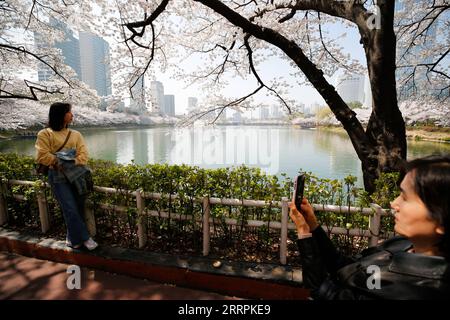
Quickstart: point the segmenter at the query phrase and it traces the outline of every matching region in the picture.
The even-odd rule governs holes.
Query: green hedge
[[[279,201],[283,197],[290,198],[293,186],[292,180],[283,174],[279,177],[265,174],[261,169],[244,166],[230,168],[206,169],[184,165],[151,164],[145,165],[121,165],[101,160],[90,160],[89,165],[93,171],[93,176],[95,185],[133,191],[141,188],[145,191],[166,194],[177,193],[179,197],[175,200],[162,199],[158,200],[145,199],[146,209],[173,214],[182,214],[187,220],[179,220],[150,217],[148,224],[149,250],[197,254],[201,254],[201,225],[195,221],[202,218],[202,204],[194,203],[192,199],[207,195],[211,197]],[[256,208],[213,205],[210,212],[214,220],[211,239],[212,243],[211,254],[221,257],[234,258],[233,253],[240,259],[255,261],[263,260],[276,261],[278,256],[279,231],[264,227],[256,229],[247,228],[243,225],[246,220],[281,221],[281,209],[272,207]],[[394,174],[384,175],[377,182],[378,189],[371,198],[362,190],[356,187],[356,177],[348,176],[342,181],[318,178],[311,173],[307,173],[305,196],[313,203],[343,205],[343,214],[317,212],[318,220],[327,225],[351,228],[368,228],[368,217],[344,212],[347,206],[367,207],[370,202],[375,202],[385,207],[398,193],[395,182],[398,176]],[[136,206],[135,199],[124,192],[116,195],[110,195],[94,192],[90,197],[94,207],[99,238],[105,242],[130,247],[137,247],[136,224]],[[33,158],[14,154],[0,154],[0,176],[7,179],[30,180],[37,180]],[[38,220],[36,201],[31,201],[38,187],[38,183],[33,187],[14,187],[14,192],[26,194],[30,201],[26,204],[8,201],[16,225],[38,229],[34,220]],[[341,236],[332,236],[334,242],[343,250],[350,253],[357,252],[367,246],[366,239]],[[50,196],[49,204],[53,219],[58,227],[54,232],[59,238],[64,235],[63,221],[58,207]],[[125,215],[113,210],[99,210],[100,203],[129,207]],[[237,219],[240,224],[234,228],[224,224],[225,218]],[[392,219],[383,219],[383,231],[392,231]],[[296,258],[295,240],[289,245],[289,253]],[[295,234],[290,231],[290,238],[295,239]]]

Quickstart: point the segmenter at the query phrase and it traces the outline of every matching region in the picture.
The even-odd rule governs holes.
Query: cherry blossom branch
[[[4,50],[12,52],[16,52],[18,54],[22,53],[22,54],[31,56],[51,69],[56,75],[62,79],[68,84],[70,88],[73,88],[71,84],[55,67],[51,65],[42,58],[46,56],[41,57],[34,53],[26,49],[22,46],[17,47],[3,43],[0,43],[0,50]]]
[[[212,121],[208,124],[214,124],[221,115],[227,108],[236,106],[240,106],[241,104],[264,88],[264,87],[265,86],[261,85],[260,86],[250,93],[245,96],[239,98],[230,102],[225,105],[214,108],[212,108],[192,114],[193,115],[189,116],[184,120],[180,122],[180,126],[184,126],[189,125],[200,119],[204,117],[208,114],[215,111],[220,110],[218,114],[213,121]]]
[[[121,25],[125,27],[131,32],[131,36],[127,38],[123,29],[123,31],[125,42],[131,55],[132,61],[132,65],[134,65],[134,57],[133,52],[131,48],[128,43],[130,41],[137,46],[144,49],[150,49],[150,56],[147,60],[147,62],[140,74],[136,76],[134,82],[129,88],[131,96],[133,97],[132,89],[133,89],[139,80],[147,71],[151,63],[154,59],[155,53],[155,47],[157,35],[155,33],[155,29],[153,23],[164,10],[165,10],[169,0],[163,0],[151,14],[147,18],[147,13],[144,14],[144,18],[142,21],[130,22]],[[142,38],[145,33],[146,26],[150,26],[151,30],[151,47],[142,44],[137,41],[136,37]],[[136,30],[142,28],[139,32]]]
[[[30,90],[31,96],[22,94],[13,93],[8,91],[4,89],[0,86],[0,99],[22,99],[33,100],[38,101],[39,99],[36,94],[36,91],[52,94],[57,94],[55,93],[63,94],[63,93],[60,89],[50,90],[46,87],[39,84],[34,83],[27,80],[24,80],[25,83],[28,89]],[[1,78],[0,83],[4,81],[5,80]]]
[[[256,70],[254,65],[253,58],[253,51],[251,47],[250,46],[249,41],[250,35],[246,34],[244,38],[244,43],[245,47],[247,50],[250,69],[253,74],[257,80],[259,84],[268,90],[276,95],[278,99],[282,102],[287,109],[290,115],[292,113],[291,109],[284,99],[280,96],[278,92],[272,88],[267,86],[262,80]]]

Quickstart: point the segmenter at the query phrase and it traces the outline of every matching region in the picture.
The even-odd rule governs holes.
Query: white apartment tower
[[[105,40],[89,32],[79,32],[81,70],[81,78],[83,82],[89,85],[92,89],[96,90],[99,96],[107,96],[111,94],[111,79],[110,68],[109,45]]]
[[[136,110],[141,114],[147,111],[146,103],[145,98],[145,90],[144,77],[142,74],[134,86],[131,89],[132,95],[130,104],[130,108]]]
[[[366,108],[372,108],[372,94],[370,80],[368,75],[367,73],[365,77],[364,90],[364,99],[363,106]]]
[[[355,102],[359,102],[362,104],[364,101],[364,80],[365,80],[363,75],[355,74],[357,75],[342,75],[338,78],[336,87],[339,94],[346,103]]]
[[[161,114],[165,114],[165,112],[164,89],[163,84],[159,81],[152,81],[150,85],[151,103],[152,104],[151,111],[153,113]]]
[[[164,114],[168,115],[169,116],[175,116],[175,96],[173,95],[164,95],[164,100],[165,110]]]
[[[265,105],[264,105],[260,107],[260,120],[264,120],[269,119],[270,112],[269,111],[269,107]]]
[[[198,103],[198,99],[195,97],[188,97],[188,103],[187,112],[190,113],[194,111],[197,107]]]

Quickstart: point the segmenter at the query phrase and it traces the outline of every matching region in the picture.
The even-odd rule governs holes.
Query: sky
[[[299,86],[290,74],[294,69],[289,65],[287,61],[276,58],[270,58],[257,68],[263,80],[268,83],[272,77],[283,77],[295,86],[289,91],[289,97],[309,107],[313,104],[325,105],[325,103],[322,98],[312,86]],[[197,97],[201,101],[203,97],[202,90],[195,86],[186,87],[184,83],[173,78],[171,71],[164,73],[157,71],[156,74],[157,80],[163,82],[165,94],[175,94],[176,114],[182,114],[186,112],[187,101],[188,97]],[[346,37],[339,40],[343,48],[345,53],[349,53],[353,59],[356,59],[366,66],[363,46],[359,43],[360,37],[356,29],[345,28],[341,25],[335,25],[332,30],[328,30],[332,36],[338,36],[346,32]],[[246,81],[239,78],[229,79],[230,87],[223,92],[227,95],[238,98],[251,92],[257,88],[255,77],[249,77]],[[258,103],[270,103],[264,95],[255,99]],[[329,79],[331,84],[335,85],[338,74]],[[191,61],[190,63],[194,66],[200,61]]]
[[[287,61],[274,57],[269,57],[264,62],[257,66],[258,72],[261,77],[266,84],[270,83],[270,79],[282,77],[294,87],[288,91],[287,99],[291,99],[308,107],[315,104],[324,105],[325,103],[323,99],[312,86],[308,85],[301,86],[296,83],[296,79],[291,76],[294,70]],[[162,82],[164,86],[164,93],[167,95],[171,94],[175,96],[175,108],[176,114],[181,115],[186,113],[188,97],[197,97],[200,105],[205,99],[205,94],[199,86],[195,85],[187,86],[185,82],[175,79],[173,70],[166,70],[164,73],[159,70],[154,70],[157,80]],[[365,66],[365,61],[364,52],[362,46],[359,42],[360,38],[356,28],[346,28],[340,24],[336,24],[329,28],[324,28],[324,32],[329,32],[330,36],[334,36],[338,37],[345,33],[345,37],[339,39],[339,43],[343,48],[344,52],[350,54],[352,58],[358,60]],[[221,92],[228,97],[239,98],[253,92],[257,87],[256,79],[250,75],[247,80],[236,78],[224,77],[229,84],[229,86]],[[265,92],[254,97],[256,102],[270,105],[274,104],[274,97],[267,98]],[[203,62],[197,58],[193,58],[185,62],[190,68],[194,68]],[[337,74],[328,80],[331,84],[336,85]],[[111,47],[115,45],[113,40],[106,38]],[[147,85],[154,79],[146,78]],[[33,75],[32,78],[36,79],[38,75]],[[21,37],[19,32],[16,36]],[[227,115],[231,115],[229,111]]]

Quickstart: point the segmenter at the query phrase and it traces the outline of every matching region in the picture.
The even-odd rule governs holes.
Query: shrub
[[[201,203],[195,202],[195,198],[208,197],[262,200],[268,202],[279,201],[284,197],[290,198],[293,187],[292,180],[284,174],[278,176],[268,175],[259,168],[244,166],[228,168],[206,169],[184,165],[153,164],[141,165],[134,164],[122,165],[102,160],[90,160],[88,164],[93,171],[94,185],[124,190],[115,195],[93,192],[89,198],[94,207],[99,240],[112,244],[128,247],[137,247],[137,220],[136,199],[125,190],[133,191],[141,188],[146,192],[160,193],[164,195],[177,194],[178,198],[145,199],[145,207],[148,211],[157,212],[157,216],[148,216],[147,229],[149,241],[148,250],[180,253],[201,254],[201,225],[203,210]],[[270,205],[262,208],[213,205],[210,210],[213,221],[211,239],[211,255],[240,259],[256,261],[261,260],[277,261],[278,256],[279,231],[268,228],[270,221],[281,221],[281,209]],[[309,172],[306,178],[305,196],[313,203],[341,205],[342,213],[316,212],[320,223],[335,227],[368,229],[368,217],[360,214],[350,214],[346,208],[352,206],[367,207],[372,201],[388,208],[390,202],[398,193],[395,182],[399,175],[391,174],[382,175],[376,182],[377,190],[371,197],[356,185],[357,177],[349,176],[343,180],[321,179]],[[37,181],[33,158],[14,154],[0,154],[0,178]],[[26,226],[33,219],[38,219],[33,198],[37,187],[15,187],[14,191],[22,194],[27,193],[30,200],[28,207],[24,204],[15,204],[15,225]],[[364,237],[352,237],[344,235],[331,237],[340,249],[348,253],[355,253],[368,246]],[[53,217],[59,221],[63,221],[56,202],[49,197],[50,210]],[[244,225],[247,220],[256,220],[264,221],[269,224],[262,228],[250,228]],[[226,218],[238,220],[237,226],[230,226],[224,223]],[[392,231],[392,222],[383,224],[385,231]],[[290,251],[297,255],[294,242],[291,242]],[[58,236],[63,237],[65,230],[60,226]],[[109,210],[100,209],[101,204],[109,204]],[[174,214],[182,215],[183,220],[173,219]],[[29,218],[24,218],[24,212],[30,212]],[[162,213],[168,213],[168,218],[163,218]],[[119,211],[120,206],[126,208],[124,212]],[[290,230],[290,234],[294,240],[296,236]],[[12,204],[17,202],[7,201]]]

